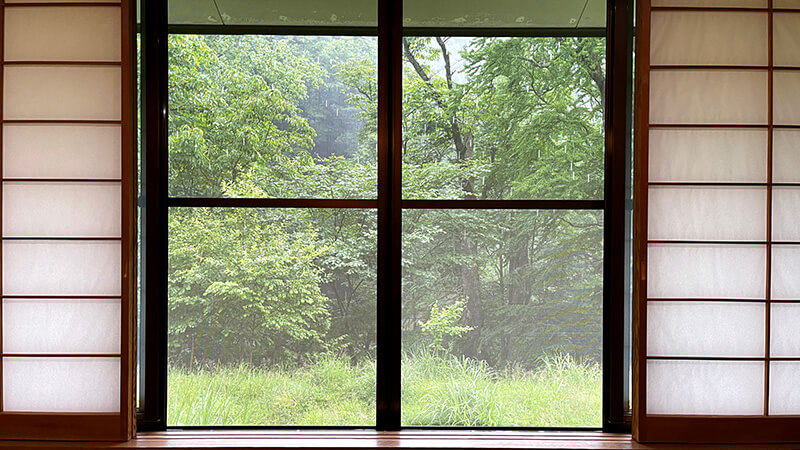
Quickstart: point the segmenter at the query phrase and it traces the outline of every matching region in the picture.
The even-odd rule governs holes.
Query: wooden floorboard
[[[439,432],[419,431],[387,432],[361,431],[285,431],[181,431],[141,433],[132,441],[120,443],[7,441],[0,442],[0,448],[18,448],[22,449],[45,448],[50,449],[103,448],[126,449],[250,449],[258,448],[287,449],[373,449],[381,448],[402,449],[540,449],[544,450],[567,449],[623,449],[642,450],[651,449],[706,450],[729,449],[800,449],[800,444],[764,445],[677,445],[673,444],[647,445],[633,442],[630,435],[619,434],[560,432],[483,432],[443,431]]]

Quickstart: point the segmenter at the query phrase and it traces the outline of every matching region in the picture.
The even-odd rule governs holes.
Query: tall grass
[[[402,390],[402,424],[407,425],[479,426],[526,426],[595,427],[601,424],[601,369],[595,364],[581,364],[566,356],[544,359],[537,370],[527,371],[521,369],[496,371],[484,363],[472,359],[421,353],[403,357]],[[346,359],[324,356],[308,366],[294,369],[278,368],[268,369],[243,366],[222,369],[190,371],[173,369],[169,372],[168,421],[173,425],[373,425],[375,410],[375,363],[351,364]]]

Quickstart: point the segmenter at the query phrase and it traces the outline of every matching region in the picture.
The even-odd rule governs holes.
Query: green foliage
[[[246,361],[250,364],[273,363],[296,358],[297,350],[323,346],[324,333],[329,326],[328,298],[320,293],[321,270],[315,262],[327,249],[316,245],[316,232],[310,227],[291,229],[285,222],[281,211],[189,209],[173,211],[170,217],[170,332],[172,336],[170,346],[173,364],[188,366],[205,363],[209,359],[230,363]]]
[[[420,323],[421,330],[431,336],[432,340],[432,348],[436,351],[445,351],[444,342],[445,337],[456,338],[473,329],[472,327],[459,325],[466,303],[465,299],[460,299],[450,305],[446,306],[432,305],[428,320]]]
[[[175,208],[169,216],[169,361],[175,383],[169,402],[185,402],[171,410],[180,423],[371,423],[374,410],[374,362],[376,341],[377,219],[375,209],[215,209]],[[405,360],[408,402],[403,420],[420,424],[527,424],[564,426],[599,423],[599,363],[602,352],[602,212],[591,211],[467,210],[404,210],[402,225],[403,348],[427,350]],[[377,192],[377,45],[373,37],[191,36],[170,36],[169,191],[171,196],[374,199]],[[402,164],[403,199],[603,199],[605,45],[597,38],[407,38],[404,42]],[[585,363],[544,363],[541,355],[566,354]],[[566,409],[563,416],[552,412],[552,401]],[[524,389],[533,389],[521,403],[515,397]]]
[[[535,371],[514,370],[495,371],[484,363],[464,358],[446,357],[428,352],[403,357],[402,388],[402,423],[406,425],[479,426],[555,426],[598,427],[601,422],[601,369],[595,364],[581,364],[565,356],[544,359]],[[275,423],[301,425],[374,425],[375,397],[375,363],[371,361],[355,364],[328,355],[321,356],[312,363],[295,367],[256,368],[245,365],[209,370],[171,369],[168,376],[168,420],[170,425],[238,425]]]

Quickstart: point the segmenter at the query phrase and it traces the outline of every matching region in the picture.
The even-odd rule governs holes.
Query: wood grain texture
[[[277,431],[250,432],[221,430],[202,432],[169,432],[141,433],[131,441],[119,443],[0,441],[0,448],[43,449],[107,448],[122,449],[247,449],[259,448],[286,449],[375,449],[382,448],[405,449],[616,449],[622,450],[671,449],[689,450],[746,449],[772,450],[798,448],[798,445],[738,445],[734,446],[712,445],[638,444],[628,434],[580,433],[498,432],[404,431],[400,432],[353,431],[311,432]]]

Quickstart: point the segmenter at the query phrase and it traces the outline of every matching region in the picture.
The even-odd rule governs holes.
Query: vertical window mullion
[[[625,335],[628,329],[625,325],[625,303],[628,299],[625,274],[628,269],[629,253],[621,250],[625,247],[626,235],[630,230],[626,218],[626,203],[630,190],[630,145],[631,113],[632,29],[631,0],[609,0],[607,18],[607,102],[605,116],[605,131],[606,143],[605,158],[604,257],[603,378],[603,426],[605,431],[615,431],[624,428],[624,405],[627,371],[625,352]]]
[[[401,338],[401,200],[402,80],[402,59],[400,50],[402,35],[402,1],[393,0],[378,0],[378,238],[377,297],[376,426],[378,430],[396,430],[400,428]]]
[[[167,387],[167,367],[168,305],[167,295],[168,241],[167,229],[168,149],[168,95],[167,2],[158,0],[142,0],[142,71],[141,87],[142,91],[142,190],[145,200],[142,216],[143,265],[142,272],[143,321],[140,332],[144,333],[143,343],[145,351],[141,369],[144,373],[144,390],[143,394],[144,416],[139,425],[140,430],[162,430],[166,428]]]

